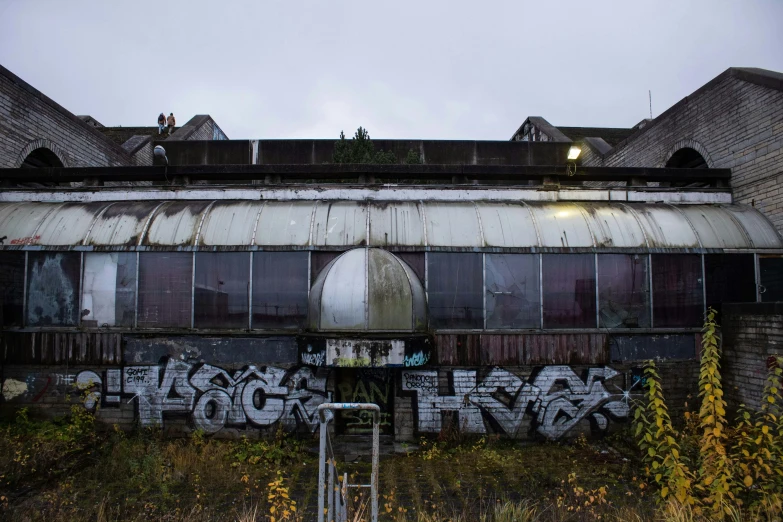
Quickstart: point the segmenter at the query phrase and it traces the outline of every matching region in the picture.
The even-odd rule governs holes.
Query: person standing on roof
[[[163,131],[166,124],[166,118],[164,114],[165,113],[160,113],[159,117],[158,118],[158,127],[159,131],[158,134],[161,135]]]
[[[176,123],[175,116],[174,118],[173,112],[168,116],[167,120],[168,128],[168,134],[170,135]]]

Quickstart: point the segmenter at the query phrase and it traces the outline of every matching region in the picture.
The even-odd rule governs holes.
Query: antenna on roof
[[[653,119],[652,114],[651,94],[651,90],[648,90],[649,104],[650,116],[650,120],[652,120]]]

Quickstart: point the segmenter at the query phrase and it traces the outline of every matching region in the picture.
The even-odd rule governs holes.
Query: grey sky
[[[730,66],[751,66],[783,71],[783,0],[566,1],[508,2],[449,1],[387,2],[312,1],[131,1],[0,0],[0,63],[76,114],[90,114],[106,125],[154,125],[159,111],[174,112],[181,124],[195,114],[210,113],[231,138],[330,138],[363,124],[375,138],[508,139],[527,115],[543,116],[557,126],[629,126],[648,116],[648,89],[652,90],[655,116]]]

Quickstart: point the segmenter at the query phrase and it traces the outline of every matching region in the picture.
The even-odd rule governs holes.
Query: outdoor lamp
[[[567,160],[573,161],[576,160],[579,156],[581,152],[581,148],[577,146],[571,146],[568,152]]]

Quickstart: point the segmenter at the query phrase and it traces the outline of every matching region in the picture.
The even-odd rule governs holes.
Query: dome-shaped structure
[[[370,331],[413,332],[426,330],[427,312],[425,292],[417,276],[407,264],[389,252],[378,248],[355,248],[344,253],[332,261],[321,271],[312,288],[309,300],[309,326],[312,331]]]

